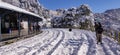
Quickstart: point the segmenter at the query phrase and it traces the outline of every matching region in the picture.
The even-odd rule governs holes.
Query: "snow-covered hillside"
[[[24,39],[26,40],[21,40],[15,43],[10,44],[5,46],[0,47],[0,55],[120,55],[120,46],[117,41],[114,40],[108,37],[103,35],[103,40],[103,44],[96,44],[96,40],[95,33],[90,31],[85,30],[73,29],[73,31],[69,32],[68,29],[43,29],[43,33],[40,34],[30,38]]]
[[[120,35],[120,8],[116,8],[118,9],[111,9],[104,11],[106,12],[100,13],[95,13],[94,16],[97,20],[98,18],[102,24],[104,29],[106,30],[106,34],[110,36],[115,37],[115,40],[116,38],[117,40]]]
[[[51,20],[53,28],[54,27],[71,27],[80,28],[87,29],[91,29],[94,24],[94,16],[89,6],[85,4],[82,5],[78,7],[74,7],[67,9],[59,9],[55,10],[57,11],[59,16],[52,17],[54,18]]]
[[[101,21],[103,24],[104,25],[107,27],[105,28],[117,30],[120,31],[120,8],[117,9],[113,9],[107,10],[103,13],[98,13],[94,14],[95,18],[101,19]],[[108,27],[109,27],[110,28],[108,28]]]

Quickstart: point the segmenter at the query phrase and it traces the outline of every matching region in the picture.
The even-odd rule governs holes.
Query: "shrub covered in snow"
[[[62,15],[55,17],[51,20],[52,26],[55,27],[68,28],[69,27],[76,28],[89,29],[93,29],[94,23],[94,18],[93,14],[91,10],[88,6],[89,5],[84,4],[79,7],[76,7],[75,9],[75,7],[64,10],[65,9],[57,9],[56,11],[61,14],[62,14]]]

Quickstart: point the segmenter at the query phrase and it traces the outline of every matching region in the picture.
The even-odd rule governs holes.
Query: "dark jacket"
[[[98,22],[95,22],[95,29],[96,33],[101,34],[102,34],[103,30],[102,26],[100,22],[96,23]]]

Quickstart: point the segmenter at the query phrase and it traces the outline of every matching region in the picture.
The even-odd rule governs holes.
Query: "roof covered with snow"
[[[30,15],[41,18],[43,18],[38,15],[33,13],[20,8],[7,3],[3,2],[0,0],[0,8],[11,10],[22,13]]]

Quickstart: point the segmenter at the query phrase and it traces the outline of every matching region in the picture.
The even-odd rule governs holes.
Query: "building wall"
[[[26,21],[22,21],[21,24],[24,29],[27,29],[28,27],[28,22]]]

